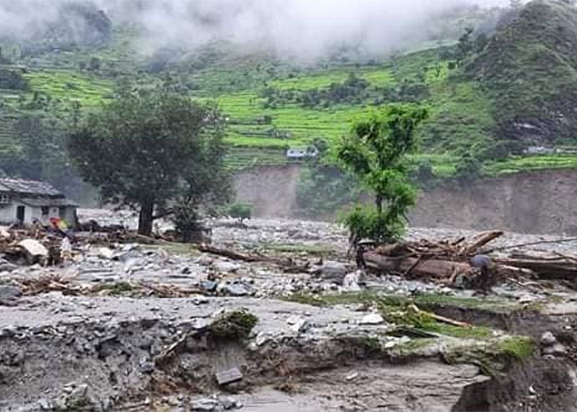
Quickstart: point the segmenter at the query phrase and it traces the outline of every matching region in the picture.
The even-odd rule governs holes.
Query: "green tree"
[[[195,208],[200,202],[218,199],[228,187],[223,167],[224,147],[222,140],[221,118],[215,108],[196,104],[186,97],[164,89],[145,92],[124,93],[97,113],[92,114],[71,133],[68,143],[70,153],[84,179],[100,189],[104,200],[114,204],[131,206],[139,211],[139,234],[151,235],[153,220],[159,216],[159,211],[164,217],[175,210],[169,206],[177,204]]]
[[[224,213],[231,218],[238,219],[239,223],[243,224],[244,220],[251,219],[252,215],[252,205],[244,203],[233,203],[225,209]]]
[[[474,50],[475,44],[472,39],[474,29],[470,27],[467,27],[461,37],[459,38],[457,46],[456,55],[457,61],[459,65],[462,65],[463,63],[472,52]]]
[[[344,218],[344,224],[349,228],[351,244],[355,245],[363,238],[370,238],[378,242],[386,243],[396,240],[403,232],[406,227],[408,210],[416,202],[416,190],[410,182],[406,155],[414,151],[417,146],[415,134],[416,128],[427,116],[427,110],[418,107],[405,105],[388,106],[383,112],[373,112],[365,119],[359,121],[354,124],[352,134],[344,139],[337,148],[337,158],[345,169],[357,177],[364,188],[370,190],[375,196],[374,207],[358,207]]]

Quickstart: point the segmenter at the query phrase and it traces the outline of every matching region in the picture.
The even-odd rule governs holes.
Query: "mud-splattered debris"
[[[222,386],[237,382],[243,379],[243,375],[237,367],[222,371],[216,373],[216,377],[218,384]]]

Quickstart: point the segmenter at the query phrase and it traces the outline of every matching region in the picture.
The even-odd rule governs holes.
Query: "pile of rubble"
[[[577,256],[567,253],[519,250],[524,247],[550,242],[544,241],[534,243],[493,248],[487,247],[490,243],[504,235],[503,231],[492,231],[479,234],[469,239],[462,237],[458,239],[436,242],[425,240],[383,246],[362,251],[362,262],[370,269],[381,272],[395,273],[407,279],[417,279],[438,282],[450,287],[489,288],[499,283],[521,279],[528,280],[562,280],[570,282],[566,285],[576,287]],[[514,250],[509,254],[505,254],[506,250]]]

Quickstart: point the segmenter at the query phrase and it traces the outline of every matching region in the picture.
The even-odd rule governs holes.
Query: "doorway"
[[[24,223],[25,217],[25,206],[18,206],[17,208],[16,215],[17,221],[20,223]]]

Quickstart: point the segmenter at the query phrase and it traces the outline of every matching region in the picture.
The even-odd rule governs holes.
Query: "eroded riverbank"
[[[458,411],[573,410],[577,400],[573,332],[577,326],[577,296],[563,285],[521,285],[510,281],[499,284],[488,298],[473,297],[471,292],[389,276],[367,277],[365,284],[356,285],[344,282],[345,275],[356,270],[346,259],[346,234],[339,228],[320,223],[280,221],[254,221],[246,228],[236,227],[229,222],[220,222],[213,228],[213,243],[300,260],[323,261],[319,272],[286,273],[267,263],[243,263],[201,253],[182,245],[146,246],[133,245],[87,246],[78,250],[74,261],[57,268],[29,267],[7,267],[0,275],[0,313],[0,410],[219,410],[239,408],[250,411],[321,411],[325,410]],[[257,321],[245,336],[216,332],[213,325],[236,313],[250,314]],[[476,326],[458,327],[415,315],[412,306]],[[466,232],[415,230],[409,235],[414,238],[459,237]],[[510,234],[499,240],[501,245],[533,242],[539,238]],[[230,384],[218,384],[218,375],[237,370],[243,377]],[[543,247],[570,252],[576,245],[570,242]]]

